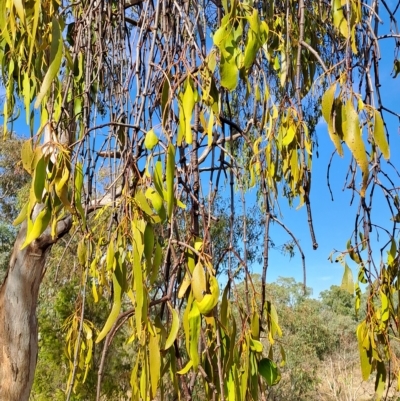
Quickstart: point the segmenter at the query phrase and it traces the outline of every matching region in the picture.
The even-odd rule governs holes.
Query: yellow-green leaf
[[[200,333],[201,319],[200,312],[195,301],[192,305],[192,308],[188,316],[189,327],[190,337],[189,354],[192,361],[194,369],[196,370],[199,363],[198,345]]]
[[[372,361],[370,355],[370,349],[371,345],[369,339],[368,332],[366,329],[366,325],[365,320],[358,325],[357,330],[357,337],[359,348],[362,377],[364,381],[368,380],[372,370]]]
[[[32,149],[32,144],[30,140],[28,140],[23,143],[21,150],[21,157],[23,168],[30,174],[32,174],[32,164],[34,157],[34,153]]]
[[[351,270],[347,264],[346,262],[345,267],[344,275],[343,275],[341,287],[351,294],[354,294],[354,284],[353,275]]]
[[[102,330],[99,334],[95,342],[98,343],[104,339],[110,330],[117,319],[121,308],[122,288],[121,284],[117,278],[116,274],[114,272],[113,277],[113,305],[110,313],[104,326]]]
[[[332,141],[336,148],[339,155],[343,157],[343,151],[341,143],[341,139],[335,131],[334,127],[334,123],[332,115],[332,109],[334,101],[334,97],[336,89],[336,82],[326,91],[322,97],[321,106],[322,104],[322,114],[328,126],[328,132]]]
[[[388,320],[389,318],[389,304],[388,299],[385,293],[381,290],[380,292],[381,304],[381,320],[384,322]]]
[[[193,365],[193,361],[191,360],[190,360],[188,362],[181,370],[177,371],[177,374],[183,375],[187,373]]]
[[[201,301],[204,297],[206,289],[206,277],[203,266],[202,267],[201,262],[197,263],[193,271],[192,276],[192,288],[193,294],[195,298],[197,301]]]
[[[43,80],[41,88],[35,102],[35,108],[39,107],[44,97],[49,90],[53,81],[56,77],[59,72],[62,58],[63,46],[63,40],[59,23],[57,18],[54,16],[52,20],[52,40],[50,52],[50,63],[49,68]]]
[[[170,332],[166,340],[164,348],[166,350],[172,346],[177,336],[179,329],[179,316],[177,311],[173,308],[172,307],[169,302],[167,304],[169,309],[172,316],[172,322]]]
[[[390,152],[389,147],[385,133],[383,120],[379,111],[375,110],[374,113],[374,141],[381,151],[385,159],[388,160],[390,156]]]
[[[24,243],[21,248],[22,249],[38,238],[45,230],[47,228],[51,218],[51,209],[48,203],[38,214],[35,220],[31,229],[27,231],[27,236]]]
[[[161,359],[158,338],[158,336],[154,336],[150,334],[149,337],[149,345],[148,343],[149,351],[149,358],[151,389],[151,399],[155,399],[157,390],[160,376],[161,363]]]
[[[166,165],[166,178],[167,200],[166,198],[167,204],[167,213],[169,218],[171,218],[173,212],[174,204],[174,186],[175,164],[175,150],[174,146],[170,143],[168,147]]]
[[[146,149],[151,150],[158,144],[158,138],[153,129],[152,129],[146,133],[144,144],[146,148]]]
[[[349,34],[348,23],[347,19],[345,18],[344,11],[345,4],[344,3],[343,5],[341,0],[334,0],[333,3],[332,14],[333,12],[333,21],[335,26],[346,39],[349,38]]]
[[[39,160],[36,166],[34,173],[34,183],[33,181],[34,188],[34,192],[37,202],[42,202],[43,194],[44,196],[44,191],[46,176],[46,161],[44,156],[42,156]]]
[[[344,139],[351,152],[357,163],[362,173],[362,186],[360,192],[361,196],[364,197],[368,179],[368,161],[363,140],[362,139],[359,121],[359,117],[355,110],[351,99],[347,101],[345,107],[346,117],[346,121],[343,122],[343,127]]]
[[[208,315],[214,308],[217,305],[219,297],[219,285],[217,280],[214,276],[210,276],[210,294],[205,294],[203,298],[200,301],[196,300],[197,305],[200,312],[204,315]],[[192,283],[192,289],[193,287],[193,281]]]

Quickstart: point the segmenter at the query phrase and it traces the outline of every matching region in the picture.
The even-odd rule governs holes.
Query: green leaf
[[[211,312],[217,304],[218,303],[219,295],[219,285],[217,280],[214,276],[210,276],[210,294],[205,294],[202,300],[200,301],[196,301],[199,310],[203,315],[207,315],[211,313]],[[192,282],[192,289],[193,287],[193,280]]]
[[[346,263],[345,266],[344,274],[342,280],[341,287],[345,290],[349,292],[350,294],[354,294],[354,284],[353,275],[351,270]]]
[[[57,18],[54,16],[52,20],[52,40],[50,54],[50,65],[48,70],[43,80],[41,88],[39,93],[36,99],[34,107],[37,108],[39,107],[44,97],[49,90],[53,81],[56,77],[59,72],[61,64],[63,48],[63,41],[60,26]]]
[[[22,249],[38,238],[45,230],[47,228],[51,218],[51,210],[50,203],[46,202],[47,204],[39,213],[36,218],[31,229],[27,231],[27,236],[24,243],[21,248]]]
[[[189,330],[190,335],[189,352],[190,357],[193,363],[194,370],[196,370],[199,363],[199,359],[198,346],[200,333],[201,323],[201,319],[200,312],[197,306],[196,302],[192,303],[192,308],[188,316]]]
[[[166,198],[167,204],[167,213],[169,218],[171,218],[173,212],[174,204],[174,186],[175,164],[175,150],[174,146],[170,143],[168,147],[166,165],[166,178],[167,200]]]
[[[380,292],[381,304],[381,319],[384,323],[385,322],[389,319],[389,304],[388,299],[385,293],[381,290]]]
[[[158,138],[153,129],[152,129],[146,133],[144,144],[146,148],[146,149],[151,150],[158,144]]]
[[[362,186],[360,191],[360,195],[364,198],[368,179],[368,161],[363,140],[361,134],[360,126],[359,121],[359,117],[354,108],[352,100],[351,99],[347,101],[345,107],[346,121],[343,121],[343,126],[344,140],[346,144],[349,148],[359,167],[362,173],[363,180],[362,181]]]
[[[187,364],[186,363],[185,367],[178,371],[177,370],[177,374],[183,375],[187,373],[193,365],[193,361],[191,360],[189,360]]]
[[[244,59],[243,63],[246,70],[250,68],[253,64],[256,57],[257,53],[261,46],[260,39],[260,31],[261,23],[259,19],[258,12],[256,9],[253,9],[253,12],[251,16],[247,16],[246,18],[249,23],[249,31],[248,29],[246,44],[244,54]]]
[[[32,164],[34,157],[34,153],[32,149],[32,144],[30,140],[28,140],[23,143],[21,150],[21,157],[23,168],[30,174],[32,174]]]
[[[374,113],[374,140],[377,146],[378,146],[382,153],[384,158],[387,160],[390,158],[390,152],[389,147],[385,133],[383,120],[379,111],[375,110]]]
[[[179,316],[177,311],[173,308],[172,307],[169,302],[167,304],[169,309],[172,316],[172,320],[171,329],[165,343],[164,350],[166,350],[172,346],[177,336],[179,329]]]
[[[185,85],[185,89],[183,94],[182,99],[181,111],[183,111],[183,117],[181,121],[181,112],[180,115],[180,123],[183,122],[184,126],[181,125],[182,134],[185,138],[187,144],[192,144],[192,136],[191,123],[192,115],[196,97],[197,97],[197,93],[193,87],[192,78],[187,78]]]
[[[341,143],[341,138],[336,134],[334,127],[334,123],[332,113],[332,109],[334,102],[334,97],[336,89],[336,82],[326,91],[322,97],[321,106],[322,104],[322,114],[328,126],[328,132],[332,141],[336,148],[339,155],[343,157],[343,151]]]
[[[200,262],[198,262],[195,267],[192,274],[192,289],[194,297],[197,301],[201,301],[204,297],[206,289],[206,277],[203,266]]]
[[[262,358],[258,363],[258,370],[260,374],[266,381],[269,386],[277,385],[276,384],[280,382],[281,376],[279,370],[275,363],[271,360],[267,358]]]
[[[168,106],[169,94],[170,86],[169,81],[169,77],[168,77],[164,79],[164,83],[163,83],[161,100],[162,118],[163,126],[165,126],[167,119],[168,115],[167,104]]]
[[[26,202],[16,219],[12,222],[13,226],[16,226],[22,223],[25,219],[26,218],[29,204],[29,200],[28,202]]]
[[[346,39],[349,38],[350,35],[348,27],[348,23],[345,17],[343,9],[344,7],[341,0],[334,0],[333,3],[332,11],[333,15],[333,22],[335,26]]]
[[[149,349],[149,363],[150,371],[151,393],[151,399],[155,399],[157,390],[160,376],[161,363],[161,359],[158,339],[157,335],[154,336],[150,334],[149,337],[149,341],[148,345]]]
[[[113,275],[113,305],[111,311],[103,328],[97,337],[96,342],[97,344],[104,339],[109,332],[116,321],[118,317],[119,313],[121,309],[122,289],[121,283],[118,279],[115,272]]]
[[[161,220],[164,221],[166,218],[166,214],[164,206],[163,199],[159,193],[159,192],[154,189],[154,188],[148,187],[145,194],[146,198],[150,200],[153,206]]]
[[[75,189],[74,192],[74,204],[80,215],[83,222],[83,226],[86,227],[86,219],[85,212],[82,206],[81,194],[83,187],[84,176],[83,173],[83,167],[82,163],[78,162],[77,162],[75,166],[75,170],[74,175],[75,173],[74,184]]]
[[[357,330],[357,337],[359,349],[362,377],[364,381],[368,380],[372,370],[372,359],[369,352],[371,346],[367,329],[366,330],[366,325],[365,320],[358,325]]]
[[[41,203],[44,194],[44,190],[46,177],[46,163],[45,156],[42,156],[39,160],[36,166],[34,173],[34,183],[33,181],[34,188],[34,192],[36,199],[38,203]]]

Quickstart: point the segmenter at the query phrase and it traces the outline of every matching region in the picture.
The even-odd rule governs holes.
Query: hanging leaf
[[[368,179],[368,161],[363,140],[362,139],[360,127],[359,122],[359,117],[354,108],[351,99],[347,101],[345,107],[345,111],[346,119],[343,123],[344,140],[349,148],[359,167],[362,173],[362,186],[360,192],[361,196],[364,197]]]
[[[209,283],[210,290],[210,294],[205,294],[203,298],[199,301],[196,298],[196,302],[199,310],[203,315],[207,315],[211,313],[211,312],[217,304],[218,303],[219,295],[219,286],[218,281],[214,276],[210,276],[210,285]],[[192,280],[192,282],[192,289],[194,285]]]
[[[152,129],[146,133],[144,144],[145,144],[146,149],[151,150],[158,144],[158,138],[153,129]]]
[[[194,369],[196,370],[198,366],[200,359],[199,360],[198,346],[200,333],[201,323],[201,318],[199,310],[195,301],[192,305],[192,308],[188,316],[189,330],[190,335],[189,346],[189,354],[192,361]]]
[[[118,279],[115,272],[113,275],[113,303],[111,311],[103,328],[97,337],[96,342],[97,343],[101,342],[106,336],[109,332],[117,319],[121,309],[122,291],[122,283]]]
[[[385,133],[383,120],[379,111],[375,110],[374,113],[374,140],[377,146],[378,146],[382,153],[384,158],[387,160],[390,158],[390,152],[389,147]]]
[[[346,39],[349,38],[349,34],[348,23],[347,19],[345,17],[344,11],[344,7],[346,7],[346,3],[342,4],[342,0],[334,0],[333,3],[332,11],[333,15],[333,22],[335,26],[339,31]]]
[[[171,218],[173,212],[174,204],[174,186],[175,164],[175,149],[173,145],[169,143],[166,164],[166,178],[167,200],[166,198],[167,204],[167,213],[169,218]]]
[[[151,399],[155,399],[158,386],[159,378],[160,380],[161,358],[159,344],[158,340],[158,336],[149,334],[149,365],[150,371],[151,393]]]
[[[167,304],[169,309],[172,316],[172,322],[170,332],[167,339],[165,343],[164,350],[166,350],[172,346],[177,336],[179,329],[179,316],[177,311],[173,308],[172,307],[169,302]]]
[[[45,96],[49,90],[53,81],[56,77],[60,70],[61,62],[62,58],[63,44],[63,40],[59,23],[57,18],[54,16],[52,20],[52,38],[50,54],[50,65],[48,70],[43,80],[41,88],[39,93],[36,99],[34,107],[38,108],[42,101]]]
[[[27,231],[27,236],[24,243],[21,248],[21,250],[23,249],[35,240],[40,237],[41,234],[45,231],[49,224],[51,217],[51,211],[50,202],[46,202],[46,206],[40,211],[35,220],[31,229]]]
[[[348,292],[353,295],[354,293],[354,284],[353,275],[351,270],[347,264],[346,262],[345,267],[344,275],[343,275],[341,287]]]
[[[322,107],[322,114],[328,126],[328,132],[333,143],[339,155],[343,157],[343,151],[341,143],[341,139],[335,131],[333,118],[332,113],[332,109],[334,102],[334,97],[336,89],[336,82],[326,91],[322,97],[321,105]]]
[[[201,301],[204,297],[204,295],[206,291],[206,276],[202,265],[199,261],[199,263],[197,263],[193,271],[192,276],[192,282],[191,280],[193,294],[195,298],[197,301]]]

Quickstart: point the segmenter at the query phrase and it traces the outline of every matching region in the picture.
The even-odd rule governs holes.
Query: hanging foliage
[[[0,68],[5,85],[4,130],[6,134],[21,102],[31,134],[22,149],[22,165],[32,177],[31,195],[14,224],[27,223],[26,248],[50,229],[50,243],[58,240],[60,223],[69,219],[80,237],[77,256],[82,272],[82,289],[92,292],[95,301],[102,297],[111,298],[109,317],[102,327],[96,328],[78,312],[65,322],[68,357],[72,364],[67,396],[88,375],[94,343],[107,348],[121,326],[129,326],[129,342],[135,351],[131,382],[133,400],[169,399],[190,399],[199,380],[208,400],[256,400],[281,378],[275,354],[284,356],[278,314],[265,291],[268,258],[268,229],[276,214],[278,196],[306,207],[313,248],[319,247],[313,229],[310,198],[312,162],[315,151],[315,128],[322,114],[336,152],[341,156],[349,149],[351,174],[348,184],[360,203],[354,233],[346,251],[339,257],[345,268],[343,287],[354,292],[353,278],[344,257],[348,256],[361,267],[358,282],[369,283],[369,312],[357,331],[364,380],[376,373],[376,392],[381,397],[387,376],[399,376],[400,368],[391,347],[390,337],[398,338],[398,308],[394,297],[398,290],[398,244],[396,225],[400,211],[397,184],[388,190],[380,181],[382,162],[390,157],[377,78],[372,85],[371,68],[378,74],[378,39],[370,20],[379,20],[377,6],[365,4],[359,0],[305,1],[122,1],[75,2],[52,0],[5,1],[0,5]],[[220,190],[225,178],[229,185],[232,234],[236,199],[240,198],[245,212],[245,191],[251,187],[258,188],[258,204],[266,217],[262,299],[252,288],[246,245],[246,219],[243,219],[243,245],[234,247],[233,234],[225,254],[228,282],[221,295],[218,280],[222,268],[214,256],[211,233],[215,196]],[[394,218],[388,257],[376,270],[369,233],[372,228],[370,209],[375,188],[383,190]],[[242,275],[247,285],[244,300],[235,293],[235,277]],[[101,398],[101,373],[96,397]],[[359,306],[360,288],[356,282],[356,293]]]

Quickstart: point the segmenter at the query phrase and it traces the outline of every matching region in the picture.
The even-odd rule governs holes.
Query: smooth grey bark
[[[33,383],[38,351],[38,325],[36,313],[39,290],[44,274],[47,257],[52,245],[55,241],[47,230],[40,238],[21,250],[21,247],[25,240],[26,234],[26,222],[24,222],[16,239],[6,276],[0,289],[0,401],[28,401]],[[71,219],[67,218],[58,222],[57,229],[59,237],[68,232],[71,226]],[[33,214],[37,215],[41,208],[37,205]]]

